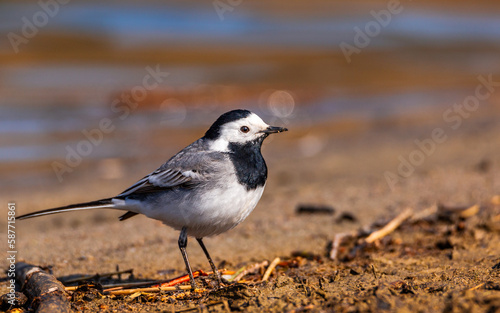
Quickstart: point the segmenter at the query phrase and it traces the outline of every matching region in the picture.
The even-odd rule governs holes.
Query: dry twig
[[[356,234],[350,233],[338,233],[340,234],[336,234],[333,241],[332,246],[330,253],[330,259],[335,260],[337,259],[338,251],[340,247],[341,241],[342,243],[343,238],[352,236],[356,236]]]
[[[235,281],[237,282],[246,275],[252,273],[253,273],[266,266],[270,263],[267,260],[260,263],[256,263],[240,269],[228,280],[231,281]]]
[[[467,291],[471,291],[479,289],[483,287],[486,283],[482,283],[480,284],[479,284],[473,287],[467,289]]]
[[[187,286],[181,286],[158,287],[140,288],[121,290],[107,291],[103,293],[106,295],[128,295],[136,293],[152,293],[166,291],[175,291],[186,290],[190,290],[193,288],[189,285],[185,285]]]
[[[366,243],[371,243],[384,237],[399,227],[402,223],[413,215],[413,209],[409,208],[405,210],[388,223],[382,228],[370,234],[365,240]]]
[[[262,281],[267,281],[269,278],[272,272],[272,271],[278,264],[281,260],[279,257],[276,257],[271,263],[267,269],[263,276]]]
[[[415,223],[424,220],[426,220],[437,217],[438,210],[438,206],[439,205],[435,204],[431,206],[422,210],[420,210],[416,212],[411,216],[409,220],[411,223]]]
[[[111,277],[115,275],[128,274],[133,274],[133,269],[129,269],[129,270],[118,271],[107,273],[99,274],[99,273],[92,275],[87,275],[73,279],[63,280],[65,279],[59,279],[65,284],[69,284],[77,282],[80,282],[88,280],[98,280],[102,278],[104,278]]]
[[[443,205],[439,205],[438,208],[438,212],[441,216],[446,217],[450,217],[457,216],[461,218],[467,218],[471,217],[475,215],[479,212],[480,208],[480,204],[476,204],[468,207],[451,207]]]
[[[475,215],[479,212],[480,208],[480,205],[478,204],[476,204],[466,209],[459,213],[459,217],[463,218],[467,218],[471,217]]]

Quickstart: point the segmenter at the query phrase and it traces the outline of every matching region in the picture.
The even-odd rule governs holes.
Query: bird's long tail
[[[16,217],[17,220],[27,219],[30,218],[47,215],[80,210],[101,209],[111,209],[115,208],[115,204],[113,202],[113,198],[104,199],[90,202],[76,204],[44,210],[26,214]]]

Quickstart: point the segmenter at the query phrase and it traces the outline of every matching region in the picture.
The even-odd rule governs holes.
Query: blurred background
[[[390,170],[401,182],[407,178],[397,173],[401,155],[406,160],[417,147],[413,140],[429,138],[434,127],[442,128],[450,140],[434,155],[427,158],[422,169],[466,161],[467,167],[487,169],[497,161],[497,137],[486,131],[496,128],[499,116],[500,46],[500,1],[340,1],[324,0],[302,1],[82,1],[42,0],[36,1],[1,1],[0,9],[0,188],[7,198],[21,202],[23,212],[116,194],[157,167],[180,149],[200,136],[219,114],[234,108],[247,108],[261,115],[267,123],[290,127],[290,132],[268,140],[264,149],[269,163],[275,165],[276,182],[297,182],[291,190],[303,189],[300,184],[312,183],[318,180],[343,182],[353,175],[374,188],[368,192],[390,193],[392,189],[385,175]],[[446,120],[443,114],[475,93],[480,76],[498,83],[484,88],[490,92],[474,111],[462,113],[454,110],[447,118],[460,117],[462,124],[457,131],[449,129],[455,122]],[[327,188],[316,198],[317,188],[302,196],[304,201],[342,199],[361,210],[367,202],[358,203],[355,195]],[[477,147],[465,146],[461,138],[466,135],[472,138]],[[466,193],[463,200],[480,199],[482,195]],[[485,193],[491,194],[499,184],[490,182]]]

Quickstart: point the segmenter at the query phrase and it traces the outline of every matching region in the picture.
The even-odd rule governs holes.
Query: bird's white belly
[[[133,211],[143,214],[151,218],[159,220],[165,224],[179,230],[186,226],[188,235],[198,238],[209,236],[217,235],[233,228],[243,221],[254,209],[261,197],[265,186],[257,187],[256,189],[247,191],[243,185],[239,184],[230,184],[224,188],[212,188],[201,193],[197,192],[194,194],[181,196],[178,200],[174,197],[167,199],[159,199],[146,206],[137,203]],[[129,208],[135,204],[127,201]]]
[[[218,190],[213,190],[205,195],[198,208],[191,216],[192,220],[190,224],[195,226],[188,227],[188,234],[197,237],[202,237],[220,234],[231,229],[240,223],[253,211],[261,197],[264,189],[264,186],[248,191],[241,184],[235,184],[226,191]]]

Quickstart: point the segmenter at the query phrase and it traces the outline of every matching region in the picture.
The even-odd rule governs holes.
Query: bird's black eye
[[[244,133],[248,133],[250,131],[249,127],[245,126],[243,126],[239,129]]]

